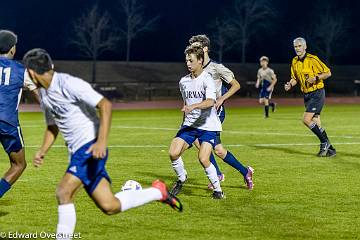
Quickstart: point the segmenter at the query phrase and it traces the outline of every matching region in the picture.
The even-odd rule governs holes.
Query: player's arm
[[[268,91],[272,91],[273,90],[275,85],[276,85],[277,81],[277,78],[274,72],[272,75],[272,79],[270,80],[272,80],[270,85],[267,89]]]
[[[186,105],[183,107],[181,111],[182,111],[186,114],[187,114],[195,109],[207,109],[215,105],[215,100],[210,98],[207,99],[199,103],[193,104],[188,106]]]
[[[241,87],[239,82],[234,78],[229,83],[231,86],[229,90],[223,95],[219,97],[216,101],[216,109],[217,109],[223,105],[224,101],[228,99],[236,93],[240,88]]]
[[[295,73],[293,65],[293,64],[292,62],[291,69],[291,77],[290,81],[286,82],[288,83],[285,83],[284,87],[285,91],[288,91],[297,84],[297,79],[296,81]]]
[[[220,76],[221,80],[231,85],[230,89],[223,95],[216,99],[216,107],[217,109],[221,106],[223,105],[224,101],[228,99],[236,93],[240,88],[240,83],[236,80],[234,75],[233,72],[222,64],[217,64],[216,67],[216,69]]]
[[[306,80],[310,83],[314,83],[320,80],[325,80],[331,76],[331,72],[329,68],[317,57],[315,55],[315,60],[313,61],[313,65],[315,69],[317,69],[319,73],[315,76]]]
[[[33,160],[33,163],[35,167],[40,167],[43,163],[43,162],[45,155],[51,147],[55,141],[59,131],[57,126],[55,125],[48,125],[45,131],[42,144],[38,151],[36,153]]]
[[[32,81],[29,75],[27,70],[25,70],[24,75],[24,88],[30,91],[31,93],[31,94],[38,104],[39,102],[40,104],[40,95],[38,90],[36,86]]]
[[[260,84],[260,76],[259,71],[258,69],[257,80],[255,86],[257,88],[259,88]]]
[[[100,123],[99,130],[97,138],[97,141],[86,151],[88,152],[92,152],[93,157],[99,159],[104,158],[106,155],[106,150],[108,139],[111,123],[112,109],[112,105],[110,101],[104,97],[103,97],[96,106],[99,110],[99,117]]]

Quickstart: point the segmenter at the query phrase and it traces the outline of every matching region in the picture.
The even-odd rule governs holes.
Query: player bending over
[[[56,195],[58,202],[58,218],[57,233],[67,237],[74,232],[76,220],[75,208],[73,202],[77,190],[83,186],[88,194],[102,211],[109,215],[115,214],[157,200],[169,204],[172,208],[182,211],[182,206],[179,200],[169,194],[164,182],[157,180],[152,183],[152,187],[143,190],[118,192],[114,195],[111,190],[109,177],[105,167],[108,156],[107,144],[111,120],[111,103],[96,91],[86,82],[80,79],[64,73],[54,72],[52,61],[48,53],[42,49],[33,49],[26,53],[24,61],[32,80],[40,89],[41,104],[44,111],[47,125],[42,145],[34,157],[34,164],[37,168],[42,165],[44,157],[51,147],[60,131],[64,138],[70,153],[70,163],[56,191]],[[96,108],[99,109],[99,118],[96,113]]]
[[[0,141],[10,160],[10,167],[1,179],[0,182],[0,199],[6,193],[22,174],[26,167],[24,143],[18,117],[18,108],[21,97],[23,87],[28,88],[31,92],[36,92],[36,87],[29,78],[24,66],[20,63],[13,60],[16,51],[17,37],[13,32],[6,30],[0,30],[0,113]]]
[[[272,102],[270,102],[273,90],[277,80],[276,76],[273,70],[269,66],[268,68],[269,58],[265,56],[260,57],[260,62],[261,68],[259,68],[257,75],[257,81],[255,85],[256,89],[260,87],[259,99],[259,103],[264,105],[264,110],[265,118],[269,118],[269,105],[272,109],[272,112],[274,112],[276,107],[276,103]]]

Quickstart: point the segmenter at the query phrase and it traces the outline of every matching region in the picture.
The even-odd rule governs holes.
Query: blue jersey
[[[19,125],[18,114],[18,107],[21,97],[22,89],[24,85],[25,68],[22,64],[10,59],[0,57],[0,121],[6,122],[16,127]]]

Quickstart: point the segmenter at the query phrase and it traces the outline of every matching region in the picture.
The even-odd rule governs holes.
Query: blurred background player
[[[183,123],[175,138],[172,140],[169,152],[170,158],[172,162],[172,166],[176,173],[178,178],[170,194],[176,195],[180,192],[188,176],[181,158],[182,153],[192,145],[197,138],[200,144],[198,157],[213,188],[213,199],[224,199],[224,194],[221,188],[219,179],[215,167],[209,160],[212,149],[216,146],[217,132],[221,131],[222,127],[215,108],[216,94],[215,83],[211,76],[203,70],[204,57],[204,53],[201,47],[188,46],[185,51],[186,59],[186,64],[190,74],[182,78],[179,83],[180,90],[184,103],[182,110],[185,114]]]
[[[225,109],[224,102],[236,93],[240,88],[240,84],[235,78],[233,72],[222,64],[214,61],[209,57],[210,47],[210,39],[205,35],[197,35],[193,36],[189,39],[189,43],[194,46],[202,46],[204,53],[204,63],[203,65],[204,71],[208,72],[211,75],[215,82],[216,92],[216,107],[219,118],[223,125],[225,118]],[[228,164],[241,173],[243,177],[248,189],[251,190],[253,189],[253,184],[252,177],[254,170],[252,167],[246,167],[237,160],[236,157],[221,144],[220,132],[218,132],[217,140],[217,144],[215,147],[215,154]],[[223,179],[223,175],[219,169],[214,156],[211,152],[210,160],[216,168],[220,179]],[[195,145],[198,146],[198,142],[196,140]],[[210,188],[213,186],[209,185],[208,187]]]
[[[269,62],[269,58],[265,56],[260,57],[260,62],[261,68],[259,68],[257,75],[257,81],[255,85],[256,89],[260,87],[259,99],[259,103],[264,105],[264,110],[265,118],[269,118],[269,105],[272,109],[272,112],[274,112],[276,107],[276,103],[270,102],[273,90],[277,80],[276,76],[273,70],[269,67],[268,66]]]
[[[303,117],[303,122],[319,139],[321,143],[320,146],[320,150],[318,154],[319,157],[331,157],[336,155],[336,149],[331,145],[324,128],[321,127],[320,114],[325,102],[324,80],[331,76],[331,70],[316,56],[306,52],[307,46],[305,39],[299,37],[292,42],[297,56],[293,58],[291,66],[291,80],[285,84],[285,90],[288,91],[298,83],[300,83],[301,90],[304,94],[305,111]]]
[[[5,194],[22,174],[26,167],[24,143],[18,117],[18,108],[21,98],[22,90],[23,86],[27,88],[31,91],[36,92],[36,87],[29,78],[27,72],[22,64],[15,61],[13,59],[16,52],[17,35],[8,30],[0,30],[0,141],[10,160],[10,167],[1,179],[0,182],[0,198]]]
[[[182,205],[177,199],[168,193],[165,183],[159,180],[153,182],[152,187],[143,190],[118,192],[114,195],[111,190],[110,179],[105,168],[106,161],[108,157],[107,142],[111,123],[112,105],[109,101],[96,91],[86,82],[81,79],[62,73],[54,72],[52,61],[48,53],[42,49],[33,49],[26,53],[24,61],[32,80],[40,90],[41,103],[44,111],[47,125],[42,145],[34,157],[34,164],[37,168],[42,164],[45,156],[54,142],[60,130],[68,147],[70,155],[70,162],[66,172],[57,188],[56,195],[58,202],[58,218],[57,233],[66,236],[59,239],[67,239],[74,231],[76,220],[75,208],[73,202],[77,190],[83,186],[96,205],[105,213],[110,215],[125,211],[152,201],[158,200],[168,204],[175,209],[182,211]],[[99,111],[99,118],[96,113],[96,107]]]

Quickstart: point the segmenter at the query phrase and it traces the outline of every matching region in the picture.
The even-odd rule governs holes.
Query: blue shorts
[[[272,91],[267,91],[267,88],[272,84],[269,81],[265,80],[263,80],[263,83],[260,90],[259,98],[262,98],[271,99],[271,97]]]
[[[24,147],[24,143],[22,134],[20,126],[16,127],[6,122],[2,121],[0,121],[0,140],[3,147],[7,154],[9,154],[12,152],[17,152],[23,148]]]
[[[217,131],[210,131],[194,128],[187,126],[182,126],[181,128],[176,135],[176,137],[183,139],[190,147],[196,139],[198,139],[200,144],[204,143],[202,142],[207,142],[211,144],[213,148],[217,145],[216,138],[217,140]]]
[[[225,119],[225,108],[223,104],[217,111],[217,114],[219,118],[221,123],[223,124],[223,123]]]
[[[71,156],[70,163],[68,167],[66,172],[71,174],[77,177],[81,180],[83,184],[85,189],[90,196],[93,192],[102,178],[106,178],[110,182],[111,182],[110,178],[105,168],[105,166],[108,156],[108,149],[106,155],[103,159],[94,159],[91,153],[86,153],[86,152],[92,144],[96,142],[96,140],[93,140],[88,143],[84,145],[73,154]]]

